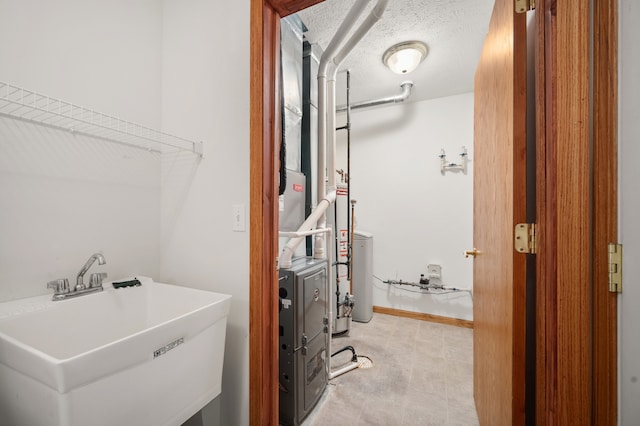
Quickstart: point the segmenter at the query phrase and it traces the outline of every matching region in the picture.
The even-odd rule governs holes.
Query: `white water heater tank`
[[[355,303],[352,314],[352,320],[359,322],[368,322],[372,319],[373,309],[373,235],[369,233],[361,231],[355,231],[352,246],[352,259],[353,263],[352,278],[354,298]]]

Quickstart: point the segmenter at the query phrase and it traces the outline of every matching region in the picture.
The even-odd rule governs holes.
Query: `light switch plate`
[[[245,204],[234,204],[232,207],[232,230],[236,232],[243,232],[246,230],[245,219]]]

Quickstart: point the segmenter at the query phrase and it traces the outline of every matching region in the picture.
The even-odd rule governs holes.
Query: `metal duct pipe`
[[[369,107],[387,104],[392,103],[401,103],[405,101],[410,97],[412,88],[414,83],[411,81],[406,81],[401,84],[402,92],[398,95],[392,96],[371,100],[354,103],[350,105],[351,110],[356,109]],[[337,112],[342,112],[347,110],[347,106],[343,105],[336,108]]]

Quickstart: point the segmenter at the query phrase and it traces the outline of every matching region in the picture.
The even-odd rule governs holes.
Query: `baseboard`
[[[473,328],[473,321],[455,318],[446,317],[435,315],[415,312],[379,306],[373,306],[373,312],[378,313],[427,321],[466,328]]]

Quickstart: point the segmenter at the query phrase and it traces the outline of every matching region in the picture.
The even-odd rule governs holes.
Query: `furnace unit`
[[[326,288],[328,282],[327,261],[305,257],[294,259],[291,268],[279,270],[279,295],[280,299],[279,324],[279,377],[280,399],[280,425],[299,425],[314,407],[325,389],[328,379],[326,359],[327,327],[327,311]]]

